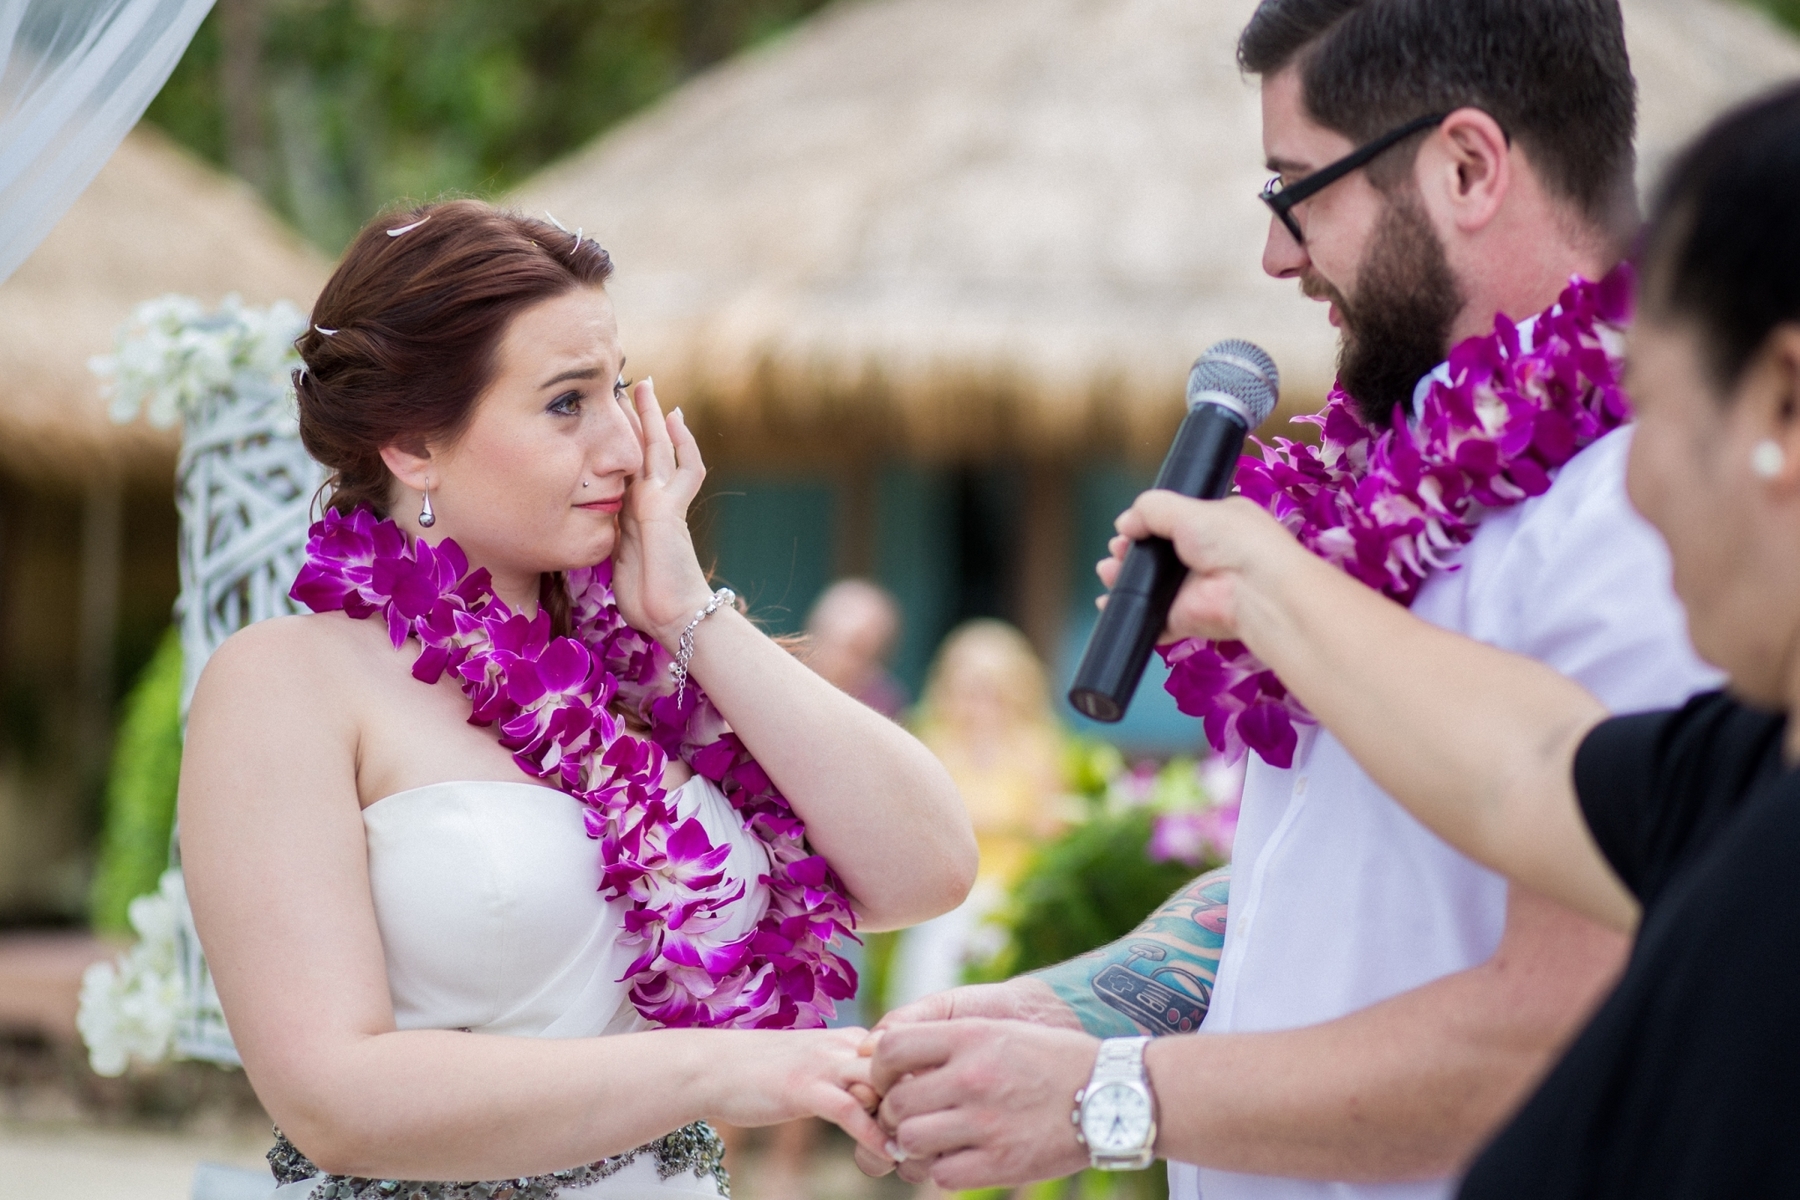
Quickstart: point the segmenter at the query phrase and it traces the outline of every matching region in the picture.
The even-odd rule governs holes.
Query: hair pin
[[[430,218],[430,213],[416,222],[404,226],[387,230],[387,235],[391,238],[400,236],[417,228],[427,222]]]
[[[315,323],[313,327],[316,332],[327,338],[335,336],[340,331],[337,329],[325,328]]]
[[[559,230],[565,233],[569,232],[565,226],[552,214],[546,209],[544,213],[547,220]]]

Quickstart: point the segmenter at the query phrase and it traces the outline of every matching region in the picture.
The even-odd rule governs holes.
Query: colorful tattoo
[[[1229,898],[1230,870],[1227,866],[1196,879],[1151,914],[1129,936],[1070,961],[1033,973],[1072,1008],[1088,1033],[1103,1037],[1194,1032],[1207,1011],[1223,945]]]

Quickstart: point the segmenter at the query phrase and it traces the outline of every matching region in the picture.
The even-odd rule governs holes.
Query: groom
[[[1174,1200],[1433,1197],[1530,1089],[1618,973],[1624,941],[1458,856],[1384,796],[1328,733],[1305,727],[1289,769],[1251,760],[1230,879],[1207,876],[1177,895],[1132,937],[1065,965],[998,985],[957,989],[891,1014],[874,1044],[874,1073],[901,1175],[955,1189],[1004,1184],[1167,1157]],[[1522,320],[1553,305],[1573,275],[1599,282],[1618,264],[1637,218],[1632,185],[1635,90],[1614,0],[1263,0],[1240,38],[1240,63],[1261,80],[1265,153],[1276,174],[1264,269],[1323,302],[1342,335],[1339,378],[1363,420],[1377,429],[1407,418],[1452,345],[1494,333],[1498,313]],[[1577,453],[1544,496],[1490,509],[1452,570],[1433,571],[1413,607],[1428,620],[1553,664],[1621,711],[1673,704],[1712,681],[1689,647],[1661,543],[1628,506],[1623,488],[1625,429]],[[1098,1039],[1171,1031],[1146,1046]],[[1204,1015],[1203,1036],[1179,1036]]]

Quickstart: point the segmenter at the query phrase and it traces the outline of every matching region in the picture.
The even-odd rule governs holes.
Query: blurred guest
[[[976,619],[959,626],[945,640],[932,667],[915,720],[915,732],[948,768],[964,799],[976,830],[981,859],[977,882],[967,902],[951,912],[903,933],[896,951],[889,1000],[895,1007],[959,984],[964,967],[997,949],[998,931],[987,921],[1021,874],[1033,844],[1055,833],[1060,823],[1062,732],[1053,713],[1046,670],[1022,632],[999,620]]]
[[[898,604],[886,590],[867,580],[849,577],[832,584],[816,600],[807,617],[801,655],[814,672],[850,696],[892,719],[898,717],[909,699],[905,687],[890,674],[887,665],[902,630],[902,617]],[[799,1119],[774,1127],[756,1192],[767,1200],[804,1200],[811,1192],[807,1179],[821,1123],[812,1119]],[[840,1003],[831,1027],[863,1026],[871,1016],[862,989],[854,999]],[[832,947],[852,964],[862,979],[868,979],[863,945],[845,941]],[[742,1130],[722,1129],[729,1156],[742,1146]]]
[[[906,689],[887,669],[902,630],[902,613],[891,593],[866,579],[846,578],[831,584],[817,599],[806,617],[805,638],[801,652],[810,669],[834,686],[890,719],[897,719],[909,700]],[[856,998],[840,1004],[833,1026],[862,1026],[871,1015],[860,990]],[[835,947],[865,977],[865,954],[860,944],[849,942]],[[811,1122],[795,1123],[810,1128]]]
[[[808,666],[835,686],[890,718],[897,718],[908,701],[905,687],[888,672],[887,664],[901,632],[901,614],[897,603],[887,591],[865,579],[851,578],[837,581],[822,593],[809,613],[806,623]]]

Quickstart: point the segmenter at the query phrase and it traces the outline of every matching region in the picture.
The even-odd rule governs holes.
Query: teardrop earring
[[[421,527],[428,528],[433,527],[437,521],[433,510],[429,491],[424,491],[423,496],[423,504],[418,520]]]
[[[1780,444],[1773,439],[1763,439],[1754,446],[1751,463],[1754,474],[1759,478],[1765,480],[1774,480],[1782,474],[1785,468],[1785,455]]]

